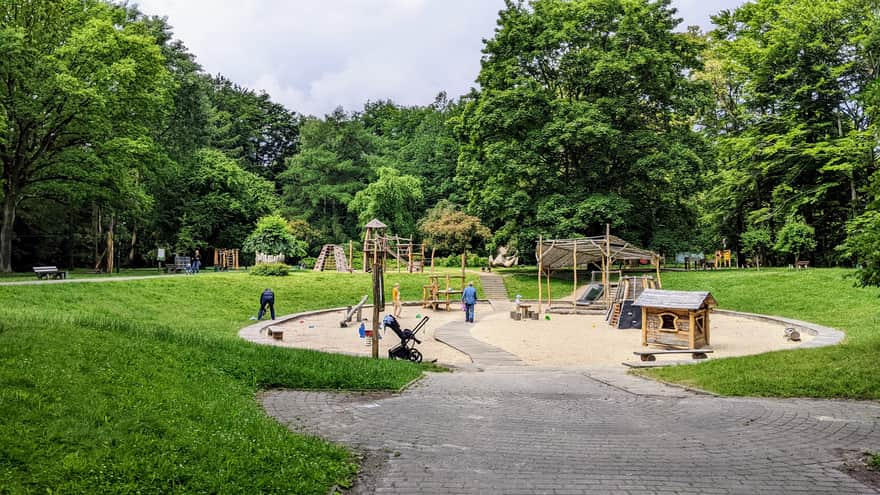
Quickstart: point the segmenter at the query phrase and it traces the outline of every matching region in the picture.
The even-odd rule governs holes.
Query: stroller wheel
[[[416,363],[420,363],[422,360],[422,354],[416,349],[412,349],[410,352],[409,356],[409,360]]]

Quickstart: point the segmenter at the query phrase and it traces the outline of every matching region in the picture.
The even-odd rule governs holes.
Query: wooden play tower
[[[385,240],[385,231],[388,227],[378,219],[374,219],[364,226],[365,230],[363,245],[363,268],[365,272],[369,271],[372,264],[381,260],[384,262],[384,255],[386,247]]]
[[[425,246],[420,243],[414,243],[412,237],[403,237],[386,235],[387,226],[377,219],[373,219],[365,227],[363,247],[364,259],[364,270],[369,271],[370,264],[379,261],[386,265],[389,257],[397,260],[398,273],[401,271],[401,266],[406,266],[406,270],[411,273],[424,271]]]

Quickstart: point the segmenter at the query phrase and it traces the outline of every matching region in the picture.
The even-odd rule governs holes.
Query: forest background
[[[680,21],[668,0],[509,0],[499,14],[495,35],[485,41],[478,87],[455,98],[443,93],[424,106],[402,106],[390,101],[369,101],[356,111],[337,110],[322,117],[304,116],[219,75],[206,74],[163,18],[145,16],[134,7],[97,0],[0,0],[0,156],[3,214],[0,229],[0,271],[25,270],[37,264],[102,267],[116,250],[126,266],[151,266],[159,246],[182,254],[243,246],[260,218],[279,213],[312,256],[326,243],[359,243],[365,222],[379,217],[395,235],[432,238],[438,225],[474,224],[481,240],[468,247],[486,255],[502,244],[532,257],[537,238],[599,235],[608,223],[616,235],[661,253],[713,252],[723,246],[763,264],[784,264],[808,258],[818,265],[860,266],[860,283],[880,284],[880,175],[877,168],[880,49],[880,7],[876,0],[757,0],[714,16],[712,31],[676,31]],[[440,246],[442,254],[456,254],[452,246]]]

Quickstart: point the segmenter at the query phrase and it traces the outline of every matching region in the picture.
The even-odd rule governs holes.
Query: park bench
[[[189,272],[191,265],[191,258],[184,256],[175,256],[173,264],[166,262],[165,266],[165,270],[169,273],[184,272]]]
[[[708,354],[714,352],[712,349],[705,348],[707,349],[683,349],[661,350],[635,351],[634,354],[639,356],[641,361],[656,361],[656,355],[679,354],[692,354],[692,359],[706,359]]]
[[[809,261],[808,260],[806,261],[798,261],[796,264],[796,269],[807,269],[809,265]]]
[[[46,279],[50,278],[59,279],[65,279],[67,275],[67,272],[63,270],[59,270],[56,266],[37,266],[32,268],[38,279]]]

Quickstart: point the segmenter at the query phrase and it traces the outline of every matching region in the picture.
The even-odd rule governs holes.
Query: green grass
[[[782,269],[663,272],[663,288],[681,290],[708,290],[715,296],[721,308],[786,317],[813,322],[842,330],[847,336],[843,344],[826,348],[783,351],[732,359],[714,359],[698,365],[673,367],[639,371],[643,375],[708,390],[725,395],[747,396],[807,397],[880,399],[880,376],[877,371],[880,352],[880,290],[853,287],[852,271],[843,269],[814,269],[798,271]],[[533,267],[531,273],[524,270],[506,273],[505,280],[510,295],[519,293],[528,298],[537,297],[537,282]],[[571,281],[553,279],[553,294],[566,294],[571,292]]]
[[[875,454],[869,457],[868,465],[872,468],[876,470],[880,470],[880,454]]]
[[[370,275],[296,272],[287,277],[271,278],[226,273],[97,284],[61,284],[0,287],[0,416],[0,493],[59,492],[165,493],[169,492],[242,493],[326,493],[333,485],[348,486],[357,468],[348,451],[314,438],[295,435],[265,415],[253,395],[261,389],[280,387],[311,389],[397,389],[420,375],[424,368],[400,361],[376,360],[251,344],[238,338],[237,332],[257,312],[260,292],[267,286],[275,289],[279,314],[353,304],[370,289]],[[405,298],[420,292],[425,276],[390,274],[385,284],[400,280]]]

